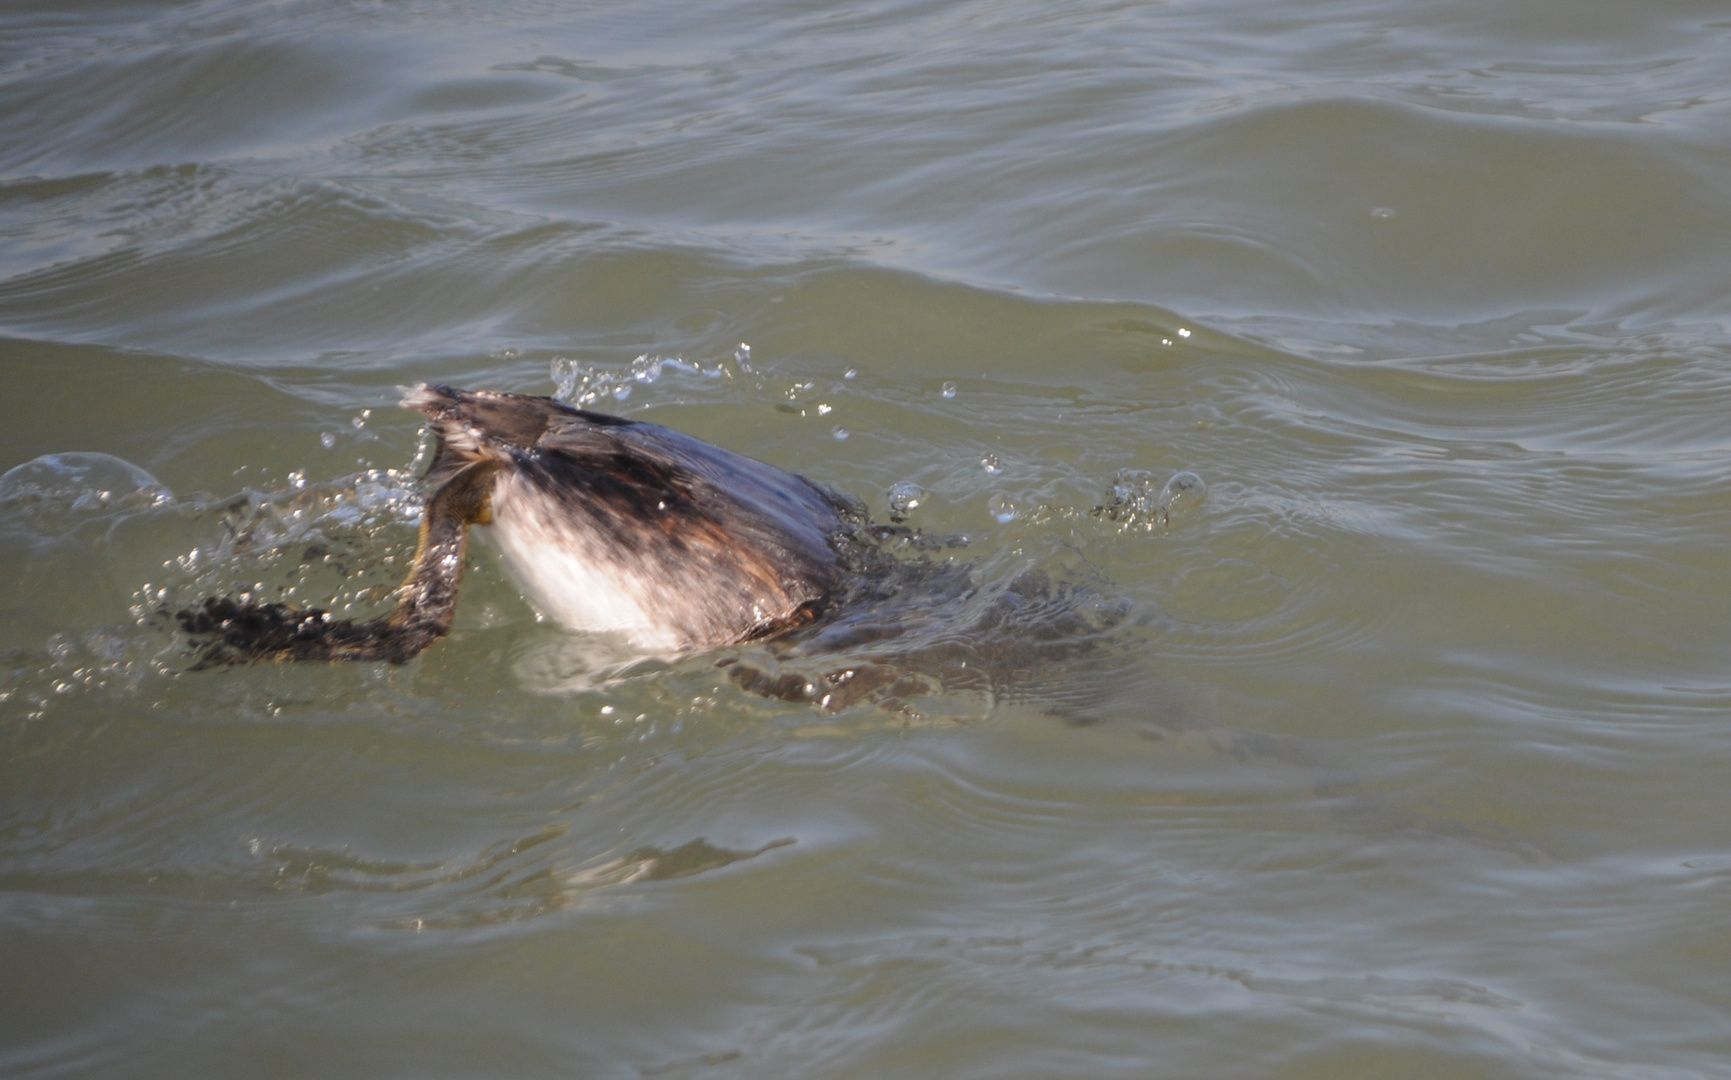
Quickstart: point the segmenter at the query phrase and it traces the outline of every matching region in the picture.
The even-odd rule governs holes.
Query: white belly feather
[[[544,614],[574,631],[619,634],[639,648],[666,655],[691,647],[677,629],[652,616],[642,585],[620,566],[598,536],[566,518],[548,512],[551,508],[511,472],[499,475],[492,495],[493,537],[504,556],[508,570],[520,588]]]

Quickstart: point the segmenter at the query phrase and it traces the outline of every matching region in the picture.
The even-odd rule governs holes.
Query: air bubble
[[[837,425],[832,428],[832,436],[838,441],[844,441],[849,438],[851,433],[845,426]]]
[[[1186,513],[1202,503],[1206,494],[1205,484],[1197,474],[1189,471],[1182,471],[1173,475],[1166,483],[1159,497],[1159,505],[1169,520],[1171,516]]]
[[[843,373],[843,378],[850,381],[855,380],[859,374],[857,369],[850,367]]]
[[[612,395],[616,401],[625,401],[630,397],[632,392],[632,387],[628,384],[622,384],[613,388]]]
[[[1016,519],[1020,513],[1013,500],[1002,494],[994,494],[988,501],[988,510],[1000,524],[1007,524]]]
[[[323,447],[327,449],[331,449],[335,447],[338,441],[336,433],[327,431],[320,434],[320,441]]]
[[[989,453],[981,457],[980,462],[982,469],[989,475],[996,475],[1002,472],[1002,468],[1000,460],[996,454]]]
[[[941,396],[946,399],[952,399],[956,396],[958,388],[956,383],[952,381],[947,381],[942,384],[941,391]]]
[[[172,493],[145,470],[122,459],[97,452],[67,452],[41,456],[0,474],[0,505],[15,502],[57,504],[78,512],[102,509],[118,504],[144,506],[160,505],[173,499]]]
[[[888,509],[892,521],[898,523],[905,521],[911,513],[919,507],[925,498],[925,491],[917,484],[910,481],[899,481],[888,489]]]

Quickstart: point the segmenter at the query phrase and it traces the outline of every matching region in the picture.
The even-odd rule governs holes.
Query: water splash
[[[704,380],[719,380],[729,375],[723,363],[708,365],[681,357],[640,354],[623,369],[561,357],[554,358],[550,365],[550,375],[554,385],[554,398],[577,407],[586,407],[608,398],[622,402],[630,399],[635,388],[656,385],[668,374],[694,376]],[[742,363],[741,371],[750,372],[750,366]]]
[[[1151,530],[1169,525],[1174,517],[1188,513],[1204,501],[1207,490],[1203,480],[1194,472],[1182,471],[1175,474],[1156,490],[1152,472],[1139,469],[1120,469],[1108,490],[1106,502],[1093,508],[1092,515],[1116,522],[1125,527]]]

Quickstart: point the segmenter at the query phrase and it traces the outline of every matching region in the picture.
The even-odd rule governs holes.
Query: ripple
[[[0,18],[0,430],[9,439],[0,514],[0,881],[15,1072],[216,1072],[239,1056],[339,1075],[364,1058],[413,1074],[1042,1075],[1239,1075],[1462,1071],[1704,1075],[1722,1071],[1726,785],[1727,277],[1727,25],[1708,5],[1347,3],[787,5],[356,3],[9,9]],[[537,617],[478,544],[453,634],[415,664],[247,668],[190,674],[162,608],[237,588],[371,612],[413,548],[414,417],[387,408],[395,384],[429,379],[546,393],[686,430],[886,507],[893,484],[922,494],[883,552],[908,564],[903,593],[801,653],[751,649],[625,669]],[[911,642],[937,675],[889,709],[865,700],[838,713],[745,692],[718,659],[788,675],[889,660]],[[980,679],[988,652],[1015,678]]]

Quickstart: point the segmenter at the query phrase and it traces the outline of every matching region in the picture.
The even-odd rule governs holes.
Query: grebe
[[[200,668],[260,661],[407,661],[442,638],[452,625],[470,526],[489,525],[512,575],[541,610],[574,631],[616,633],[647,655],[671,658],[764,639],[769,649],[719,659],[729,679],[750,692],[838,711],[861,700],[914,716],[910,700],[951,691],[1034,700],[1078,723],[1092,722],[1131,659],[1134,640],[1114,633],[1131,613],[1123,601],[1058,582],[1029,567],[1006,581],[981,583],[971,564],[891,554],[898,546],[928,552],[966,539],[931,539],[903,526],[868,524],[863,506],[799,476],[665,428],[567,406],[551,398],[423,385],[409,390],[402,403],[426,415],[436,448],[423,482],[428,493],[413,565],[391,614],[367,621],[337,620],[323,610],[219,596],[177,616],[198,643]]]
[[[981,581],[973,564],[890,553],[903,545],[921,553],[966,543],[966,538],[931,539],[901,525],[870,525],[862,506],[803,477],[662,427],[571,407],[551,398],[422,384],[408,390],[401,403],[427,416],[435,450],[423,483],[428,493],[413,565],[391,614],[367,621],[338,620],[320,609],[219,597],[177,614],[182,627],[199,639],[200,668],[260,661],[407,661],[441,639],[452,626],[470,526],[490,525],[509,571],[540,609],[574,631],[619,634],[644,653],[670,658],[762,640],[768,648],[722,656],[716,666],[745,691],[837,712],[862,701],[913,719],[921,716],[915,701],[960,692],[991,703],[1020,700],[1079,725],[1131,712],[1144,714],[1149,738],[1195,731],[1231,754],[1299,758],[1275,739],[1217,729],[1165,704],[1154,717],[1139,675],[1139,635],[1120,633],[1138,621],[1126,600],[1026,568],[1002,581]]]
[[[186,631],[206,637],[201,666],[264,660],[408,660],[437,641],[451,628],[470,525],[490,525],[512,576],[543,612],[575,631],[616,633],[650,654],[679,655],[779,635],[815,620],[843,581],[844,547],[858,508],[807,479],[659,426],[570,407],[551,398],[422,384],[409,390],[401,403],[426,415],[435,440],[435,456],[423,481],[429,493],[414,562],[393,613],[370,621],[336,620],[322,610],[215,597],[178,616]]]

